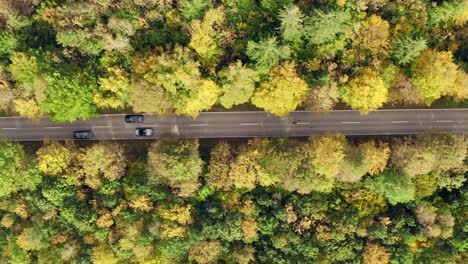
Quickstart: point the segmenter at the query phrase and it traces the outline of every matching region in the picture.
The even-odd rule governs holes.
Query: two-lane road
[[[95,139],[102,140],[143,139],[153,137],[135,137],[135,127],[150,127],[154,129],[156,138],[164,134],[170,134],[183,138],[224,138],[247,137],[270,137],[282,136],[289,137],[306,136],[328,132],[338,132],[347,135],[369,135],[418,134],[426,131],[459,133],[468,134],[468,108],[466,109],[414,109],[380,110],[372,112],[365,116],[361,115],[356,111],[340,110],[325,112],[297,111],[290,113],[287,117],[279,118],[267,112],[258,111],[250,112],[203,112],[196,118],[171,116],[167,117],[162,117],[155,115],[145,115],[144,124],[125,124],[124,119],[124,114],[101,115],[90,120],[67,123],[55,123],[45,118],[34,121],[25,118],[15,117],[6,117],[0,118],[0,138],[16,141],[40,141],[46,138],[60,140],[73,138],[73,131],[82,130],[92,130],[96,136]]]

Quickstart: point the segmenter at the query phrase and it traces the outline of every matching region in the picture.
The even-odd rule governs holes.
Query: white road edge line
[[[391,121],[391,123],[407,123],[410,121]]]
[[[92,126],[92,128],[109,128],[109,126]]]
[[[244,126],[251,126],[260,125],[260,123],[242,123],[239,125]]]
[[[437,123],[448,123],[455,122],[453,120],[436,120]]]
[[[208,124],[189,124],[189,126],[208,126]]]
[[[17,128],[1,128],[4,130],[15,130],[19,128]]]
[[[350,122],[342,122],[340,123],[347,124],[357,124],[362,122],[352,121],[354,122],[348,121]]]

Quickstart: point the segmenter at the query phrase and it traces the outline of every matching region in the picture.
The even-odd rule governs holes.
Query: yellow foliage
[[[103,244],[93,248],[93,252],[92,257],[93,264],[116,264],[119,262],[113,251],[110,247],[110,246],[106,244]]]
[[[185,226],[182,226],[172,222],[170,223],[165,223],[161,224],[161,231],[160,235],[162,239],[181,238],[182,238],[186,236],[186,231],[187,231]]]
[[[44,113],[40,108],[37,103],[34,99],[15,99],[14,102],[15,111],[19,113],[20,116],[26,117],[32,119],[37,119],[44,115]]]
[[[195,261],[196,263],[200,264],[204,264],[215,263],[215,261],[217,257],[221,252],[221,243],[218,241],[204,241],[194,246],[190,249],[189,256],[189,260]]]
[[[466,96],[468,87],[466,85],[466,76],[460,72],[459,68],[453,61],[452,53],[447,51],[438,51],[427,49],[418,56],[412,65],[411,69],[413,76],[412,80],[427,105],[429,105],[434,101],[445,95],[450,95],[460,99]]]
[[[182,225],[187,225],[193,223],[193,219],[191,214],[192,212],[192,206],[190,205],[182,206],[184,205],[174,205],[168,208],[158,208],[158,214],[164,219],[174,221]]]
[[[112,108],[116,109],[125,107],[129,96],[129,82],[128,78],[123,70],[117,67],[113,67],[108,70],[108,76],[99,79],[100,86],[98,92],[94,96],[94,101],[98,107],[105,108]]]
[[[257,223],[254,217],[248,216],[242,222],[241,226],[243,233],[243,240],[249,242],[255,240],[257,237]]]
[[[386,168],[387,164],[390,154],[390,149],[387,143],[380,143],[382,142],[377,143],[374,141],[369,141],[358,146],[361,150],[363,159],[363,163],[364,163],[369,174],[373,175],[377,174],[381,172]]]
[[[385,247],[375,244],[367,244],[364,249],[364,251],[362,257],[363,264],[385,264],[389,263],[390,257],[390,255],[385,248]]]
[[[362,114],[366,114],[370,111],[380,108],[387,101],[388,97],[389,88],[380,75],[376,72],[369,68],[364,68],[361,73],[350,81],[343,89],[342,100],[354,109],[359,110]]]
[[[231,181],[235,188],[251,190],[256,187],[256,174],[252,157],[246,150],[245,150],[240,153],[231,165],[231,169],[229,173],[230,182]]]
[[[43,172],[48,175],[53,176],[65,176],[66,171],[70,169],[71,164],[76,157],[77,153],[76,149],[71,145],[64,145],[57,141],[45,141],[43,146],[36,152],[38,164],[38,168]]]
[[[389,42],[389,23],[377,15],[370,15],[361,25],[359,32],[359,37],[356,39],[363,48],[370,51],[371,54],[375,55],[383,52],[383,49],[387,47]]]
[[[109,213],[105,213],[98,218],[96,222],[97,226],[101,228],[107,228],[113,225],[114,223],[113,218],[112,220],[112,215]]]
[[[176,112],[178,114],[185,114],[190,116],[195,117],[203,110],[208,110],[217,102],[218,98],[221,93],[221,89],[214,81],[207,79],[203,79],[200,83],[198,87],[198,91],[191,97],[187,101],[183,109],[177,109]]]
[[[135,197],[129,202],[129,206],[134,209],[138,211],[148,212],[152,210],[153,209],[153,205],[148,195],[140,195]]]
[[[221,25],[224,21],[224,13],[221,8],[215,8],[217,9],[212,9],[207,12],[203,20],[203,21],[196,20],[192,21],[191,26],[193,31],[191,39],[189,46],[194,49],[197,53],[203,60],[209,64],[215,63],[220,57],[224,50],[219,44],[219,33],[214,29],[214,25]]]
[[[306,82],[301,78],[298,75],[295,68],[295,63],[291,62],[285,62],[280,65],[273,66],[270,72],[268,81],[262,83],[259,89],[255,93],[251,100],[253,104],[270,112],[278,116],[285,116],[291,111],[295,110],[298,105],[302,103],[306,96],[309,88]]]
[[[334,179],[339,172],[345,155],[345,151],[347,147],[346,139],[343,135],[339,134],[324,134],[326,135],[314,136],[310,137],[309,141],[309,154],[311,158],[310,162],[315,172],[324,176],[330,179]]]

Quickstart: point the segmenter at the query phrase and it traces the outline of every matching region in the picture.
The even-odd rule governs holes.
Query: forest
[[[468,19],[468,0],[312,0],[75,0],[0,0],[0,112],[4,115],[18,115],[31,118],[46,116],[58,122],[88,119],[102,112],[140,112],[164,115],[175,114],[196,117],[201,111],[263,109],[281,117],[296,109],[316,110],[355,109],[364,114],[382,107],[466,106],[468,96],[466,23]]]
[[[339,134],[323,134],[304,139],[272,138],[257,138],[249,140],[213,141],[200,142],[195,139],[162,138],[156,141],[82,143],[51,141],[25,145],[4,141],[0,143],[0,263],[83,263],[106,264],[129,263],[161,264],[180,263],[299,263],[362,263],[366,264],[465,263],[468,257],[467,222],[468,191],[466,181],[468,137],[457,134],[423,134],[411,137],[347,138]]]

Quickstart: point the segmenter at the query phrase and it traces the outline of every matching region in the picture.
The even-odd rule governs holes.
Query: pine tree
[[[427,48],[427,41],[423,38],[416,38],[414,39],[406,36],[398,40],[396,44],[397,46],[393,52],[393,56],[397,61],[398,63],[402,65],[410,63],[425,49]]]

